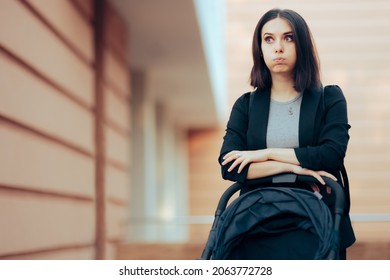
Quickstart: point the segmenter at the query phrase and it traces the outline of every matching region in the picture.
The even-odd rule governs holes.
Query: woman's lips
[[[275,58],[274,61],[274,62],[278,63],[282,63],[286,60],[283,58],[277,57],[279,58]]]

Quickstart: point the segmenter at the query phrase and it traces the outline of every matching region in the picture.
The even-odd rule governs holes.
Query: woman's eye
[[[293,35],[287,35],[285,38],[285,39],[287,42],[291,42],[294,41]]]
[[[273,42],[273,38],[270,36],[268,36],[264,38],[265,42],[268,43],[272,43]]]

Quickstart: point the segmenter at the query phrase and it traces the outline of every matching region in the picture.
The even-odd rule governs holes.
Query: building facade
[[[390,258],[390,190],[387,186],[387,174],[390,158],[388,144],[390,116],[388,90],[389,86],[390,58],[387,53],[390,48],[390,2],[382,0],[357,0],[328,1],[198,0],[0,0],[0,259],[156,259],[195,258],[199,256],[211,226],[216,205],[222,193],[231,183],[222,179],[217,159],[230,109],[240,95],[250,90],[248,78],[251,67],[251,42],[255,26],[263,13],[274,7],[294,9],[304,17],[311,28],[321,60],[323,84],[338,84],[343,90],[348,102],[351,138],[346,159],[350,180],[352,203],[351,213],[360,251],[351,258]]]
[[[1,211],[0,258],[7,259],[95,259],[114,258],[113,247],[125,238],[129,199],[131,130],[130,125],[130,87],[126,48],[126,28],[117,13],[107,1],[15,1],[1,0],[0,52],[0,156],[1,160],[0,177],[0,207]]]

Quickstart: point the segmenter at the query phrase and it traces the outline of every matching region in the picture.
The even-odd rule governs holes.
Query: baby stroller
[[[314,177],[291,174],[284,174],[253,181],[256,185],[262,185],[240,196],[227,206],[229,201],[234,194],[242,188],[239,183],[235,183],[222,194],[215,213],[215,218],[206,244],[200,259],[284,259],[339,259],[339,233],[340,221],[344,211],[344,192],[342,186],[336,182],[326,177],[323,178],[327,186],[331,188],[331,195],[328,195],[324,188]],[[309,190],[295,187],[283,187],[289,184],[298,185],[306,185],[315,183],[322,188],[320,193]],[[328,199],[327,204],[322,197]],[[276,186],[280,183],[284,186]]]

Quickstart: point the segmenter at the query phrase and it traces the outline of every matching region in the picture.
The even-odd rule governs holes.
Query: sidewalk
[[[158,244],[125,244],[119,245],[117,253],[117,258],[121,260],[191,260],[199,258],[204,248],[204,244],[193,244],[189,243],[183,244],[165,244],[162,243]],[[390,260],[390,242],[368,242],[360,243],[358,242],[348,250],[348,260]]]

